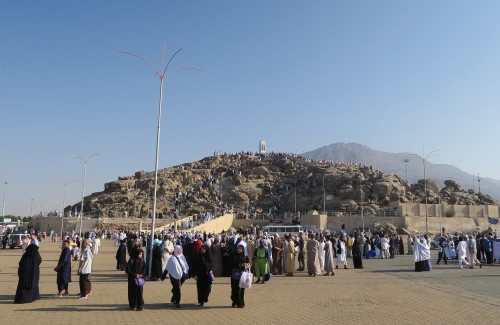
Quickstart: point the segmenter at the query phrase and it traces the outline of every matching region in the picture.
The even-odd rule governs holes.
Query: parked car
[[[445,236],[437,235],[431,241],[430,248],[433,249],[437,249],[441,240],[446,240]]]
[[[8,235],[7,246],[9,246],[11,250],[12,249],[16,247],[22,248],[22,239],[24,236],[28,236],[25,234],[19,234],[15,233],[17,234],[10,234]]]

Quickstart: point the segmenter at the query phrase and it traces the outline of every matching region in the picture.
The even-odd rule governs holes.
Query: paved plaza
[[[45,324],[135,324],[139,323],[166,324],[172,321],[178,324],[203,324],[209,321],[226,324],[247,323],[325,324],[338,322],[354,324],[412,324],[416,323],[427,324],[436,323],[459,324],[473,323],[490,324],[500,324],[500,264],[472,269],[459,270],[456,262],[452,261],[447,265],[433,265],[433,272],[414,273],[412,256],[398,256],[394,259],[384,260],[377,259],[363,260],[365,270],[339,269],[335,276],[308,277],[305,272],[296,272],[294,277],[277,277],[265,284],[256,284],[245,292],[246,308],[240,309],[231,307],[229,278],[216,278],[208,302],[203,308],[197,305],[195,280],[190,279],[182,287],[181,309],[176,309],[170,304],[171,288],[170,282],[147,282],[144,288],[145,310],[141,312],[128,310],[126,274],[115,270],[115,256],[116,248],[111,241],[103,241],[99,253],[94,259],[92,278],[92,294],[87,301],[75,299],[78,289],[77,262],[72,262],[72,282],[70,286],[71,297],[57,298],[52,297],[57,292],[55,268],[60,252],[60,242],[54,243],[46,240],[41,242],[40,252],[42,257],[40,287],[41,299],[31,304],[13,304],[18,279],[17,267],[21,254],[21,249],[0,250],[0,311],[2,324],[23,324],[27,322]],[[433,251],[433,263],[438,252]]]

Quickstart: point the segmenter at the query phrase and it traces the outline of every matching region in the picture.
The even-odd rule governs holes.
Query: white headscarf
[[[175,279],[181,279],[184,271],[184,273],[188,273],[189,269],[188,264],[183,253],[179,254],[179,249],[183,248],[177,244],[174,248],[174,252],[173,256],[170,257],[167,262],[166,269],[170,276],[174,278]]]
[[[239,246],[243,246],[244,255],[247,256],[248,256],[248,247],[246,242],[242,239],[237,243],[237,239],[240,237],[235,237],[235,242],[234,240],[235,245]]]
[[[417,262],[426,260],[430,259],[430,249],[425,238],[421,237],[417,237],[414,242],[413,251],[414,249],[414,261]]]

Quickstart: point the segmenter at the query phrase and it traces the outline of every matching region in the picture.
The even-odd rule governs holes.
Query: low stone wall
[[[313,214],[311,215],[303,216],[301,224],[307,229],[322,230],[328,229],[339,230],[343,224],[348,232],[362,228],[364,223],[365,229],[375,229],[375,223],[384,225],[390,223],[396,226],[412,229],[417,232],[426,232],[425,216],[386,217],[370,216],[361,217],[360,215],[346,216],[330,216]],[[441,226],[445,228],[445,232],[472,232],[477,230],[482,231],[487,230],[490,225],[487,218],[455,217],[442,217],[428,216],[428,228],[430,233],[439,233]],[[146,221],[150,223],[147,228],[151,227],[152,219],[130,218],[83,218],[82,232],[100,229],[146,230]],[[258,224],[261,228],[270,222],[265,220],[234,219],[233,214],[228,214],[193,228],[194,231],[214,232],[218,233],[231,227],[237,229],[241,227],[247,228]],[[39,217],[33,219],[29,225],[46,232],[54,231],[60,234],[61,228],[61,217]],[[80,231],[80,218],[63,218],[63,230],[68,231]],[[155,219],[155,229],[161,229],[172,224],[173,219]]]
[[[428,218],[429,216],[436,217],[450,215],[457,217],[461,217],[480,218],[488,216],[498,218],[500,215],[500,207],[496,205],[450,205],[446,203],[436,204],[427,204],[427,210],[425,204],[421,203],[397,203],[391,206],[398,211],[398,215],[412,217],[425,216],[427,211]]]
[[[82,232],[93,231],[100,229],[123,230],[139,230],[141,226],[144,231],[146,230],[146,222],[149,222],[149,227],[151,227],[152,219],[132,218],[85,218],[84,216],[82,224]],[[36,217],[38,218],[33,218],[29,225],[34,227],[39,230],[49,233],[53,230],[60,234],[61,228],[61,217]],[[80,218],[72,217],[66,217],[62,219],[64,231],[70,231],[74,230],[78,232],[80,228]],[[158,228],[172,223],[173,219],[159,219],[157,218],[155,222],[155,227]]]
[[[343,224],[347,232],[351,232],[355,229],[362,229],[364,219],[364,225],[365,229],[375,229],[375,223],[383,225],[390,223],[397,227],[401,227],[411,229],[416,232],[426,232],[426,223],[425,216],[401,217],[390,217],[368,216],[361,217],[360,215],[348,216],[339,216],[327,217],[324,215],[309,215],[301,220],[301,225],[309,229],[322,230],[326,229],[339,230]],[[477,230],[482,231],[487,230],[489,225],[487,218],[453,217],[427,217],[428,231],[435,234],[440,232],[441,226],[445,228],[445,232],[469,233]],[[326,217],[326,227],[324,220]]]
[[[347,232],[351,232],[355,229],[363,229],[363,220],[365,229],[375,229],[375,224],[383,224],[390,223],[398,227],[403,227],[405,226],[403,218],[399,217],[389,217],[367,216],[363,216],[363,218],[359,215],[352,216],[331,216],[327,217],[327,223],[326,225],[327,229],[333,229],[338,231],[344,224]]]
[[[74,230],[78,232],[80,228],[80,219],[74,217],[61,219],[61,217],[37,217],[33,218],[29,225],[43,232],[44,231],[48,233],[52,231],[59,233],[61,232],[61,221],[63,222],[62,229],[65,231],[70,231]],[[97,219],[83,218],[82,225],[82,231],[92,230],[96,227]]]

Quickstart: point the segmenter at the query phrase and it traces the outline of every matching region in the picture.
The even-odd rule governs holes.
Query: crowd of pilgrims
[[[241,287],[240,278],[248,270],[254,275],[255,283],[265,284],[275,275],[294,276],[294,271],[302,271],[313,277],[320,275],[333,276],[337,268],[349,269],[347,257],[352,257],[353,268],[363,269],[362,259],[377,258],[385,259],[405,254],[405,245],[408,253],[414,255],[415,271],[428,271],[432,269],[430,258],[430,238],[426,235],[407,235],[406,246],[402,235],[365,232],[356,230],[350,235],[343,229],[338,233],[328,231],[299,233],[295,235],[289,234],[281,238],[279,234],[268,234],[254,229],[239,230],[236,234],[215,234],[184,232],[164,232],[156,234],[152,239],[141,232],[107,231],[84,233],[83,250],[80,254],[80,238],[75,232],[65,233],[60,257],[54,270],[57,274],[57,298],[68,294],[68,284],[71,280],[71,259],[79,260],[80,290],[79,299],[92,294],[90,276],[82,283],[82,262],[90,257],[90,264],[100,245],[100,238],[114,240],[116,247],[116,270],[126,272],[128,280],[128,297],[130,310],[144,310],[143,289],[140,279],[152,281],[169,280],[172,287],[171,303],[180,308],[182,284],[191,277],[196,281],[198,305],[203,306],[208,302],[213,279],[219,277],[231,277],[231,307],[244,308],[245,286]],[[439,240],[437,265],[442,259],[446,264],[448,259],[457,258],[461,269],[464,264],[472,268],[475,263],[482,267],[481,261],[492,264],[493,241],[492,236],[470,235],[442,236]],[[39,299],[38,284],[42,259],[39,252],[39,237],[34,230],[23,239],[23,253],[18,270],[19,280],[15,298],[15,303],[26,303]]]

